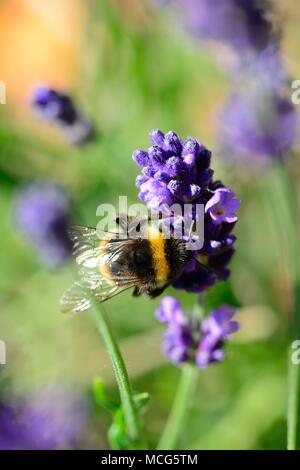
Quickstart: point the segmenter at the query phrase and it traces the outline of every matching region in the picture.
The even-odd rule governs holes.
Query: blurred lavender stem
[[[286,166],[281,159],[279,172],[284,191],[287,196],[287,235],[286,240],[288,248],[288,260],[292,285],[293,297],[293,306],[290,339],[291,343],[300,338],[300,290],[299,253],[297,233],[297,227],[295,219],[298,212],[297,203],[295,199],[296,192],[292,177],[287,166]],[[292,362],[291,355],[291,348],[289,344],[288,353],[288,387],[287,410],[287,450],[296,450],[298,442],[298,424],[300,412],[299,405],[300,384],[299,369],[299,365]]]
[[[189,409],[191,405],[192,398],[194,391],[199,370],[194,365],[186,364],[182,369],[180,381],[177,389],[176,394],[168,420],[156,450],[173,450],[177,448],[176,446],[182,433]]]
[[[283,261],[286,260],[292,285],[293,299],[293,307],[291,313],[290,343],[288,349],[288,386],[287,409],[287,450],[295,450],[297,447],[297,431],[299,415],[299,365],[293,364],[291,360],[291,342],[300,338],[300,284],[299,261],[299,254],[297,234],[297,230],[295,219],[297,212],[293,180],[289,172],[287,164],[281,157],[268,176],[269,183],[264,187],[265,199],[268,204],[274,225],[274,231],[279,234],[278,246],[281,247]]]
[[[138,419],[132,395],[131,388],[127,371],[122,355],[115,339],[108,321],[105,310],[102,304],[94,304],[94,308],[92,310],[98,329],[104,341],[106,347],[111,359],[117,382],[124,414],[126,427],[129,440],[133,443],[137,442],[139,438],[139,430]]]
[[[293,296],[293,309],[291,313],[291,320],[290,343],[300,338],[300,284],[299,261],[299,255],[297,235],[297,229],[295,221],[295,217],[297,213],[296,203],[294,197],[296,193],[293,190],[293,180],[282,158],[278,165],[278,189],[276,193],[279,200],[283,202],[279,209],[279,218],[278,220],[284,232],[282,241],[286,249],[287,260],[291,279]],[[292,363],[291,356],[291,348],[289,343],[288,352],[288,383],[287,412],[287,450],[297,450],[297,445],[298,437],[297,433],[299,416],[299,365]]]
[[[182,367],[181,376],[172,407],[171,411],[164,430],[158,443],[157,450],[174,450],[184,429],[186,418],[192,402],[192,399],[196,385],[199,370],[195,365],[187,364]],[[203,317],[202,299],[204,295],[200,294],[198,296],[198,302],[194,308],[194,316],[199,318]]]
[[[297,425],[298,421],[299,393],[299,370],[298,372],[299,365],[293,364],[290,357],[290,350],[288,353],[289,368],[288,369],[288,391],[287,414],[287,450],[297,450]]]

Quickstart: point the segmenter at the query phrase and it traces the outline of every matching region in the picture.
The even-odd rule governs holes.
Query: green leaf
[[[129,446],[129,442],[126,433],[126,429],[123,410],[121,405],[114,414],[113,422],[109,429],[108,433],[108,437],[112,450],[126,450]]]
[[[108,431],[108,438],[110,446],[112,450],[127,450],[128,448],[128,443],[126,435],[120,431],[119,427],[114,423],[113,422]]]
[[[144,393],[135,394],[133,397],[133,400],[136,406],[139,411],[143,409],[148,403],[150,399],[150,395],[148,393],[144,392]]]
[[[118,404],[108,396],[106,391],[104,382],[102,378],[97,376],[94,380],[93,387],[93,395],[95,403],[99,406],[102,407],[111,413],[115,414],[116,410],[118,410],[119,406],[119,404]]]

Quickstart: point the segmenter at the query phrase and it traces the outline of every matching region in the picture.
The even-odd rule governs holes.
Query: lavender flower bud
[[[36,110],[40,118],[58,126],[62,132],[67,142],[73,145],[80,144],[90,139],[93,133],[92,125],[90,121],[78,113],[70,96],[45,86],[37,86],[34,91],[31,100],[32,107]]]

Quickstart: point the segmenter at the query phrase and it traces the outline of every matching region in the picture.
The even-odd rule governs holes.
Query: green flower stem
[[[139,441],[139,427],[138,418],[132,395],[131,388],[125,364],[119,348],[113,334],[106,315],[105,310],[102,304],[94,304],[92,311],[99,331],[102,336],[106,347],[111,359],[117,382],[124,414],[126,429],[129,440],[133,443]]]
[[[274,223],[274,228],[279,236],[278,243],[282,250],[282,256],[288,267],[293,291],[293,305],[290,340],[300,339],[300,284],[299,261],[299,253],[296,222],[295,222],[297,211],[292,181],[286,164],[281,160],[270,175],[269,185],[265,189],[267,190],[265,195]],[[287,448],[294,451],[297,447],[297,430],[299,415],[299,394],[300,390],[299,371],[299,366],[292,364],[291,359],[291,349],[289,344],[288,353],[288,388],[287,411]]]
[[[290,346],[288,349],[288,388],[287,411],[287,450],[296,450],[297,448],[298,437],[297,433],[300,410],[299,403],[300,385],[299,368],[299,364],[294,364],[293,365],[291,355],[292,350]],[[299,284],[295,283],[294,286],[294,313],[291,338],[291,342],[300,338],[300,330],[299,326],[300,314],[300,301]]]
[[[187,364],[182,369],[181,377],[172,408],[171,412],[157,448],[159,450],[173,450],[175,449],[183,430],[187,416],[192,400],[193,393],[195,389],[196,382],[199,370],[194,365]]]
[[[297,426],[298,418],[299,396],[299,365],[293,364],[289,355],[288,359],[289,363],[288,378],[288,390],[287,417],[287,421],[288,425],[287,430],[287,450],[297,450]]]
[[[281,200],[285,202],[285,208],[283,204],[280,214],[278,212],[278,221],[285,230],[285,236],[281,242],[285,244],[288,264],[292,284],[293,298],[293,306],[291,327],[290,340],[300,339],[300,313],[299,290],[300,283],[299,264],[299,254],[296,221],[297,208],[295,202],[295,193],[293,190],[293,183],[286,164],[283,161],[279,167],[279,186],[282,190],[281,195]],[[293,364],[291,358],[291,348],[289,345],[288,350],[288,386],[287,409],[287,450],[297,450],[298,435],[297,435],[299,415],[299,395],[300,391],[299,386],[299,365]],[[280,196],[280,188],[277,195]]]

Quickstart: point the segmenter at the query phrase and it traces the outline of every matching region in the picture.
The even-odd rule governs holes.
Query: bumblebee
[[[103,302],[128,289],[133,287],[133,296],[147,295],[151,298],[157,297],[171,284],[178,278],[183,269],[186,262],[190,260],[192,256],[191,251],[186,249],[186,242],[171,236],[166,238],[160,228],[146,221],[138,221],[138,225],[143,223],[143,236],[131,236],[131,229],[122,229],[123,222],[120,216],[116,223],[122,228],[117,237],[115,232],[104,232],[104,236],[99,239],[98,231],[94,228],[76,225],[70,227],[69,233],[73,243],[73,250],[76,261],[80,267],[79,274],[79,280],[68,289],[61,300],[61,310],[65,313],[74,313],[84,311],[90,308],[92,301],[90,293],[96,302]],[[137,222],[130,225],[136,228]]]

